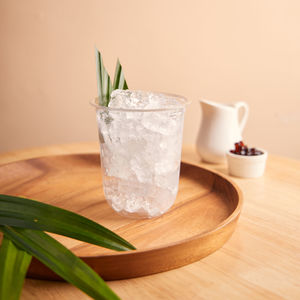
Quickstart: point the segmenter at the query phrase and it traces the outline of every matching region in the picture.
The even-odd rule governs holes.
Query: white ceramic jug
[[[232,105],[221,104],[206,100],[200,100],[200,105],[202,109],[202,122],[198,134],[196,146],[199,155],[204,161],[212,163],[220,163],[224,162],[226,150],[227,151],[234,148],[234,143],[241,141],[242,137],[241,135],[248,117],[248,105],[244,102],[238,102]],[[239,112],[240,108],[244,110],[240,122],[239,119]]]

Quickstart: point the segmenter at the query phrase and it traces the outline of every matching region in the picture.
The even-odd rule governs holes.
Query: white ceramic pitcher
[[[248,117],[248,105],[244,102],[240,102],[230,105],[222,104],[206,100],[200,100],[200,105],[202,109],[202,120],[198,135],[196,144],[198,153],[202,159],[204,161],[212,163],[224,163],[226,150],[227,151],[234,148],[234,143],[238,142],[242,140],[242,133]],[[239,122],[239,110],[243,108],[243,114]]]

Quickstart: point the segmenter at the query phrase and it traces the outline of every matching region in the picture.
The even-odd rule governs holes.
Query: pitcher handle
[[[238,102],[233,105],[238,109],[236,110],[244,109],[243,115],[240,122],[239,123],[240,132],[242,132],[244,128],[248,118],[249,107],[247,103],[245,102]]]

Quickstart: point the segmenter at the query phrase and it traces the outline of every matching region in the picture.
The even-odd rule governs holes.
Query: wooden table
[[[299,231],[300,217],[300,161],[271,155],[268,160],[265,176],[258,179],[241,179],[232,177],[244,193],[244,207],[236,230],[231,239],[220,250],[200,261],[178,269],[154,275],[127,280],[108,282],[112,289],[123,299],[259,299],[300,299],[300,236]],[[22,299],[28,300],[39,299],[45,300],[50,299],[88,299],[90,298],[74,287],[66,283],[41,281],[27,279],[22,294]],[[79,144],[45,147],[0,154],[0,164],[23,159],[54,154],[79,153],[93,153],[98,151],[98,143],[81,143]],[[226,165],[209,165],[200,162],[195,153],[193,148],[186,146],[183,151],[183,160],[196,162],[200,165],[227,174]]]

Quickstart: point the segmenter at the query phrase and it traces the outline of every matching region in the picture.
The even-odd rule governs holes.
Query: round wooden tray
[[[123,279],[151,274],[169,270],[194,262],[210,254],[218,249],[229,239],[235,228],[240,213],[242,198],[241,193],[234,183],[221,175],[195,165],[182,162],[178,196],[172,208],[164,215],[155,219],[134,220],[123,217],[114,212],[106,202],[102,188],[99,157],[97,154],[82,154],[78,155],[68,155],[52,156],[20,161],[0,166],[0,193],[27,197],[68,209],[92,219],[114,231],[137,247],[136,251],[117,252],[68,238],[57,235],[51,234],[87,263],[106,280]],[[28,277],[43,279],[55,280],[60,278],[37,260],[33,259],[28,272]]]

